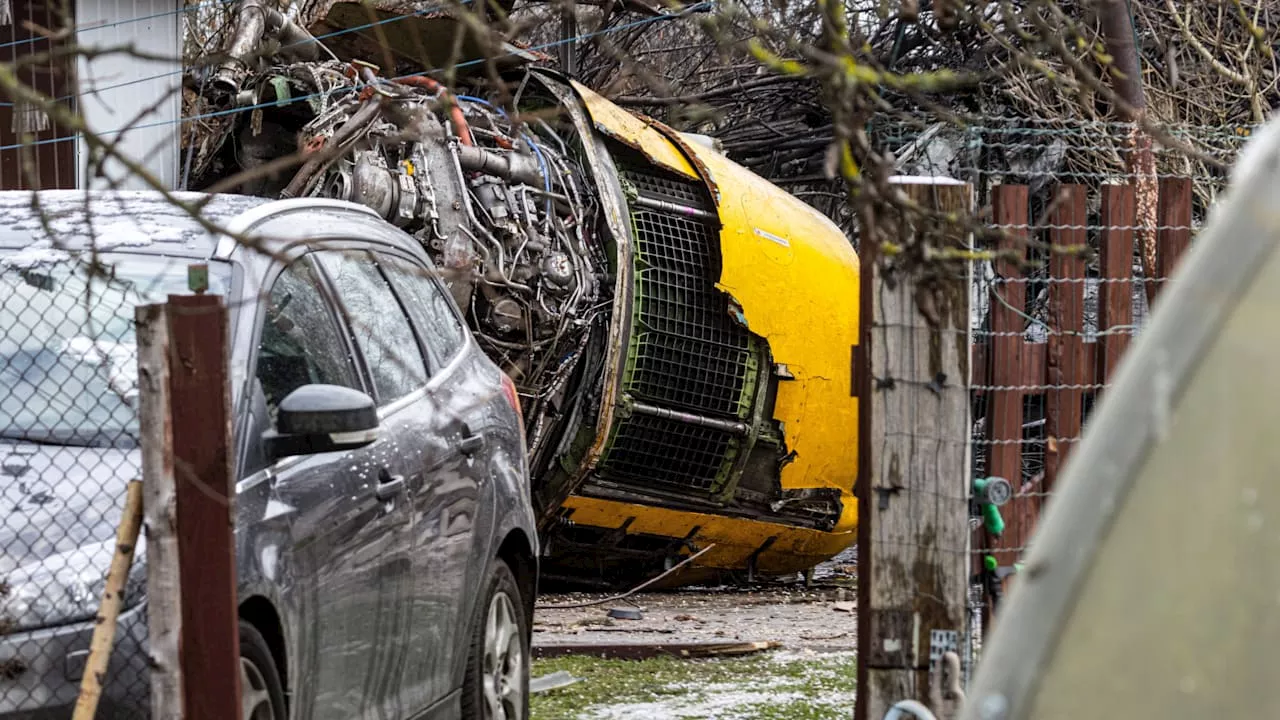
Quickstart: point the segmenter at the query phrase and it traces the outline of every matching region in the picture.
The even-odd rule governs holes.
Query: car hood
[[[140,477],[140,452],[136,449],[53,446],[0,441],[0,579],[16,568],[35,563],[49,557],[112,540],[124,505],[126,483]]]

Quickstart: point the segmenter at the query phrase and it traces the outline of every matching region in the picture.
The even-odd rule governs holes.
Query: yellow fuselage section
[[[859,260],[848,239],[829,219],[808,205],[713,150],[655,122],[630,114],[580,85],[575,85],[598,131],[637,150],[655,165],[707,184],[719,219],[720,278],[716,284],[740,309],[748,330],[765,341],[776,369],[785,378],[778,382],[772,413],[790,454],[778,473],[782,491],[824,488],[838,491],[842,508],[833,527],[826,531],[762,519],[574,495],[565,502],[575,524],[609,528],[626,527],[626,532],[689,539],[697,546],[716,545],[697,562],[707,567],[733,569],[746,567],[749,560],[759,572],[790,572],[805,569],[840,552],[854,542],[857,518],[854,484],[856,479],[858,404],[853,392],[852,359],[859,326]]]

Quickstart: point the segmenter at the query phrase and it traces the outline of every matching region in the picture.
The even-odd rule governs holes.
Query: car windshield
[[[187,293],[187,259],[122,253],[99,254],[95,260],[50,250],[27,250],[0,255],[0,371],[0,438],[58,445],[129,448],[137,445],[137,381],[134,309],[138,305],[161,301],[166,295]],[[230,278],[230,267],[223,263],[209,263],[210,292],[226,294]]]

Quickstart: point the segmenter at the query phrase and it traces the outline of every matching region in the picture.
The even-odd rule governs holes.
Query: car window
[[[293,263],[277,277],[270,293],[258,353],[256,375],[261,384],[272,419],[279,402],[291,392],[306,384],[330,384],[360,389],[354,367],[329,303],[320,289],[313,265],[304,258]]]
[[[188,292],[187,263],[183,258],[111,253],[75,255],[33,245],[30,249],[0,252],[0,438],[74,446],[134,448],[138,441],[137,394],[137,349],[134,324],[136,306],[165,300],[167,294]],[[231,285],[232,267],[215,261],[208,266],[211,293],[225,295]]]
[[[332,278],[349,316],[350,324],[357,343],[366,360],[377,391],[380,403],[385,405],[425,385],[427,374],[424,359],[409,321],[391,288],[368,253],[331,251],[318,254],[323,265]]]
[[[379,255],[379,261],[406,302],[407,309],[424,336],[425,344],[440,365],[446,364],[461,348],[465,340],[465,330],[458,319],[443,290],[428,274],[427,270],[401,258]]]

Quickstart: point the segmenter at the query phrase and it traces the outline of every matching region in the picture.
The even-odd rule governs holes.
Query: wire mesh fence
[[[69,717],[78,697],[95,628],[103,622],[100,613],[126,499],[126,485],[139,478],[138,386],[134,307],[186,287],[185,267],[159,256],[62,251],[47,236],[19,247],[0,247],[0,449],[2,510],[0,527],[0,715],[61,712]],[[109,665],[102,682],[97,718],[144,716],[148,700],[147,622],[143,601],[146,575],[140,540],[123,591]],[[14,230],[24,243],[45,230],[36,228],[30,233]]]
[[[1143,220],[1141,179],[1125,166],[1132,126],[1106,122],[1062,122],[985,117],[884,122],[872,136],[895,158],[897,172],[906,176],[944,176],[962,179],[973,186],[976,212],[969,318],[972,341],[969,393],[972,413],[971,458],[976,497],[987,478],[1007,479],[1011,496],[994,514],[983,514],[981,502],[971,508],[973,585],[969,596],[971,661],[977,656],[984,624],[989,623],[1006,588],[1016,580],[1018,561],[1033,535],[1040,512],[1056,490],[1055,483],[1131,340],[1144,328],[1151,307],[1227,184],[1226,170],[1254,128],[1172,128],[1152,149],[1156,174],[1148,186],[1158,199]]]
[[[1105,184],[1133,181],[1133,170],[1126,162],[1134,126],[1129,123],[955,114],[946,116],[887,116],[872,123],[869,131],[874,147],[891,154],[898,174],[918,176],[944,175],[972,183],[978,209],[989,206],[991,188],[1004,184],[1027,184],[1031,190],[1033,218],[1048,204],[1054,184],[1081,184],[1096,190]],[[1226,187],[1227,170],[1246,141],[1256,132],[1257,126],[1171,126],[1160,129],[1152,143],[1154,171],[1159,178],[1189,178],[1194,187],[1193,216],[1197,227],[1203,223],[1207,210]]]

